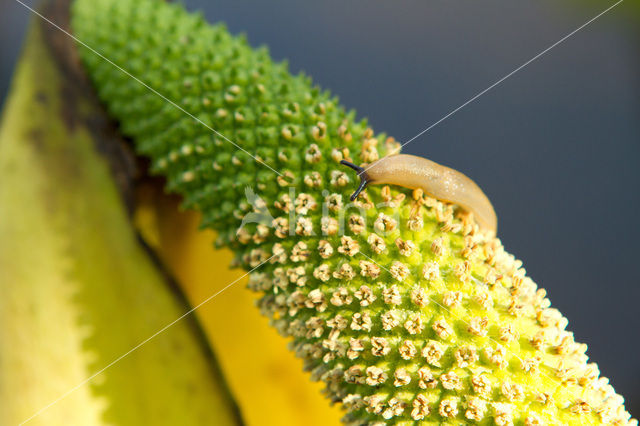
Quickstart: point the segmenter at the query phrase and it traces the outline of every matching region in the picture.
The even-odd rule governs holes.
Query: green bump
[[[327,398],[344,406],[346,424],[451,424],[470,423],[508,425],[634,423],[606,378],[600,377],[597,364],[587,364],[586,345],[576,343],[560,312],[550,307],[545,291],[527,277],[520,261],[504,251],[500,241],[482,232],[465,212],[405,188],[372,186],[351,205],[348,198],[358,182],[354,173],[340,164],[343,159],[360,164],[376,161],[398,147],[394,140],[374,132],[339,105],[332,95],[313,86],[307,77],[290,75],[285,64],[271,62],[267,50],[250,48],[244,38],[231,36],[222,25],[208,25],[200,15],[186,13],[179,5],[149,0],[76,0],[73,7],[72,28],[80,39],[279,172],[280,176],[84,48],[79,51],[99,94],[141,154],[153,159],[152,172],[167,176],[169,189],[183,195],[186,205],[203,213],[203,225],[217,230],[221,243],[236,251],[238,264],[252,271],[249,287],[262,295],[258,306],[284,336],[291,337],[291,348],[302,358],[313,379],[325,381]],[[265,207],[273,218],[238,229],[247,212],[265,213]],[[245,189],[248,185],[265,204],[250,204]]]

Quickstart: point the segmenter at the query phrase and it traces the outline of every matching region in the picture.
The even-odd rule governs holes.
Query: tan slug
[[[340,163],[357,171],[361,181],[359,186],[351,197],[352,202],[368,184],[391,184],[413,189],[421,189],[427,194],[439,200],[453,203],[472,213],[480,226],[495,233],[497,232],[497,218],[492,204],[478,185],[471,179],[460,172],[422,157],[404,154],[399,154],[382,158],[363,168],[344,160]]]

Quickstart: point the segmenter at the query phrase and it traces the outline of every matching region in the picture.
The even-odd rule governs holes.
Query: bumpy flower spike
[[[630,423],[622,400],[585,355],[586,345],[575,342],[566,320],[528,276],[521,264],[486,229],[492,228],[491,211],[476,198],[447,199],[442,192],[423,191],[426,173],[435,170],[438,177],[448,177],[447,171],[423,159],[401,157],[397,141],[375,133],[363,122],[357,122],[328,92],[317,89],[305,76],[291,76],[285,65],[272,62],[265,50],[251,48],[243,38],[231,36],[224,27],[208,25],[201,16],[189,14],[178,4],[156,0],[74,0],[72,30],[83,41],[282,174],[277,176],[188,116],[156,96],[86,48],[79,51],[99,95],[141,154],[152,158],[152,172],[166,176],[169,189],[182,195],[187,206],[201,211],[204,225],[218,231],[220,244],[235,250],[236,264],[250,271],[249,288],[259,295],[258,307],[302,360],[312,379],[326,383],[325,395],[348,411],[343,420],[350,425],[471,423],[509,425]],[[361,180],[352,205],[345,211],[352,176],[343,171],[343,164],[355,169]],[[269,211],[271,220],[246,224],[238,231],[244,217],[255,211]],[[261,201],[251,202],[243,189],[251,186]],[[469,202],[462,210],[438,200]],[[447,179],[436,179],[428,189],[443,189]],[[357,197],[368,183],[390,183],[371,189]],[[354,164],[367,164],[366,173]]]

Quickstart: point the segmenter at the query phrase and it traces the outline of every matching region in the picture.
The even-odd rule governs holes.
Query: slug
[[[492,232],[497,234],[497,217],[491,202],[478,185],[471,179],[460,172],[422,157],[404,154],[400,154],[382,158],[372,163],[365,169],[345,160],[340,163],[356,170],[360,180],[360,184],[350,198],[352,202],[368,184],[391,184],[413,189],[421,189],[427,194],[439,200],[457,204],[467,211],[471,212],[480,226]]]

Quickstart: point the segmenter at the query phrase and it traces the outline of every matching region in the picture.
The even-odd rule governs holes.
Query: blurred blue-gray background
[[[640,133],[640,8],[631,0],[627,0],[407,146],[404,152],[422,155],[455,168],[474,178],[494,203],[499,219],[499,235],[507,249],[523,261],[530,276],[548,291],[552,304],[564,313],[578,341],[588,343],[590,356],[627,400],[628,408],[634,416],[640,415]],[[232,32],[245,32],[253,45],[267,44],[274,58],[289,60],[292,71],[306,71],[317,83],[339,95],[343,104],[369,119],[374,129],[394,136],[400,141],[408,140],[614,3],[605,1],[501,0],[347,0],[315,1],[281,0],[268,1],[185,0],[188,9],[202,9],[210,21],[225,21]],[[29,11],[13,0],[0,0],[0,100],[4,100],[29,17]]]

